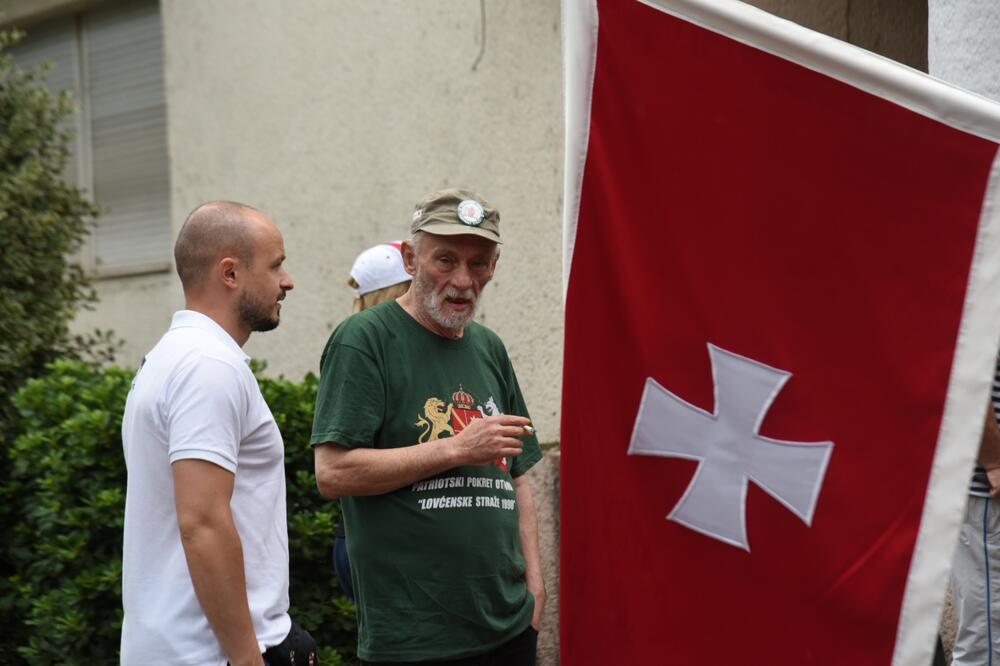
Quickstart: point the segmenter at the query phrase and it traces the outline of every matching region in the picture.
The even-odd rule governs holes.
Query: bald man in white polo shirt
[[[186,309],[175,313],[169,330],[145,358],[128,397],[122,429],[128,477],[124,535],[122,665],[156,665],[279,666],[275,645],[306,639],[288,616],[288,558],[283,441],[242,349],[252,332],[271,330],[278,325],[281,302],[294,283],[284,267],[285,253],[282,235],[267,216],[253,208],[232,202],[210,202],[195,209],[185,222],[175,245],[175,262],[185,292]]]

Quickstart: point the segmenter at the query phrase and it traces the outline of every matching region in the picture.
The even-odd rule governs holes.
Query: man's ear
[[[498,245],[490,265],[489,276],[490,281],[493,277],[500,257],[501,251]]]
[[[401,252],[404,268],[408,274],[415,276],[416,272],[416,253],[412,242],[408,240],[404,240],[401,245]]]
[[[225,257],[217,263],[217,273],[220,277],[225,287],[233,289],[237,287],[237,274],[238,260],[232,257]]]

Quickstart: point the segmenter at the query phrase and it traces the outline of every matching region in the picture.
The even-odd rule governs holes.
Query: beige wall
[[[543,441],[557,440],[561,371],[561,197],[562,123],[559,0],[485,3],[486,45],[475,71],[481,40],[480,3],[444,0],[252,2],[163,0],[173,221],[176,229],[189,209],[208,198],[227,198],[248,202],[273,215],[285,234],[289,268],[297,284],[283,308],[283,324],[275,332],[253,336],[247,352],[268,361],[270,371],[297,378],[316,367],[329,331],[349,312],[351,294],[345,283],[354,255],[371,244],[405,236],[414,202],[426,192],[447,185],[466,185],[479,190],[501,210],[504,244],[500,267],[486,294],[481,316],[506,342]],[[183,303],[173,275],[101,282],[101,310],[80,317],[79,328],[111,327],[128,342],[124,362],[134,364],[166,328],[172,310]]]
[[[561,255],[562,87],[559,0],[485,1],[486,47],[474,71],[481,44],[481,5],[473,0],[300,1],[293,4],[237,0],[163,0],[173,221],[175,232],[187,211],[201,201],[217,197],[246,201],[272,214],[284,231],[296,291],[289,295],[279,330],[253,337],[247,351],[269,362],[269,372],[296,378],[317,368],[319,354],[330,331],[349,310],[351,293],[344,283],[355,253],[376,242],[405,236],[411,206],[424,192],[446,185],[466,185],[478,189],[501,209],[505,244],[497,276],[488,289],[480,318],[505,340],[544,441],[557,441],[562,358]],[[926,69],[926,7],[923,0],[754,0],[757,6],[799,23]],[[101,281],[99,310],[80,316],[77,329],[112,328],[127,342],[122,362],[133,366],[166,328],[171,312],[183,305],[179,285],[172,273]]]

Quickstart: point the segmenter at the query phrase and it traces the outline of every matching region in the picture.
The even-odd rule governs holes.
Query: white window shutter
[[[100,9],[83,16],[82,26],[84,62],[83,72],[88,82],[91,152],[93,171],[93,194],[102,214],[95,235],[98,274],[113,274],[165,268],[170,266],[171,239],[162,34],[157,3],[143,2]]]

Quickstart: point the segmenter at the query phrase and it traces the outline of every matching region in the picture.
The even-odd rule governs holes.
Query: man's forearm
[[[244,664],[261,665],[263,661],[250,616],[246,590],[244,562],[239,536],[230,514],[226,516],[216,516],[181,531],[182,541],[189,570],[198,600],[232,666],[240,666]]]
[[[388,449],[358,448],[348,450],[333,443],[316,446],[315,457],[317,482],[321,494],[331,499],[347,496],[385,494],[457,466],[458,462],[453,449],[446,441]]]
[[[384,449],[364,447],[349,449],[333,442],[317,445],[314,450],[317,484],[321,494],[331,500],[346,496],[385,494],[461,465],[485,465],[499,458],[520,455],[524,443],[516,437],[525,436],[529,418],[511,415],[499,415],[481,419],[474,419],[457,435],[422,444]]]
[[[514,479],[514,484],[518,507],[519,525],[519,533],[523,557],[525,561],[525,578],[529,591],[534,595],[536,607],[532,620],[532,625],[538,630],[547,594],[545,588],[541,565],[541,561],[538,534],[538,524],[536,511],[529,481],[525,474]]]

